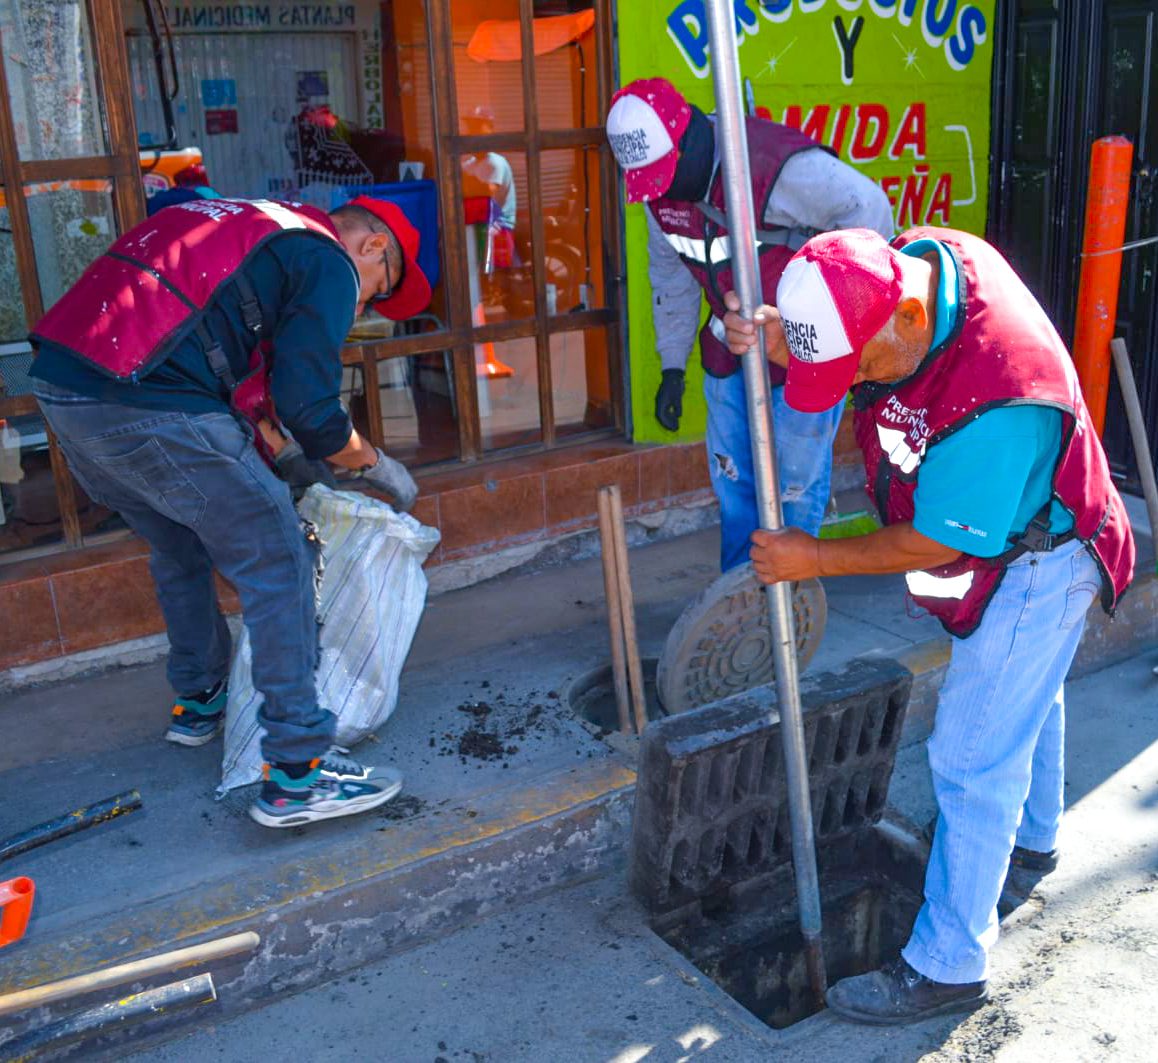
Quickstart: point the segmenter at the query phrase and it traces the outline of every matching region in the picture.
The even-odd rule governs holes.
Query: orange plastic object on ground
[[[1123,136],[1108,136],[1095,141],[1092,149],[1085,221],[1082,264],[1078,292],[1073,354],[1082,391],[1099,436],[1103,434],[1112,360],[1110,343],[1114,336],[1122,261],[1121,248],[1125,235],[1133,154],[1133,144]]]
[[[20,940],[24,934],[31,914],[35,893],[35,885],[33,879],[26,877],[18,877],[0,883],[0,948]]]

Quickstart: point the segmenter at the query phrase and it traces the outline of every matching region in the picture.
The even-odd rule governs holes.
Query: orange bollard
[[[1073,350],[1073,355],[1083,394],[1099,436],[1103,435],[1112,361],[1110,343],[1114,335],[1122,259],[1120,250],[1125,236],[1133,154],[1133,144],[1123,136],[1110,136],[1096,140],[1092,148]]]
[[[26,877],[18,877],[0,883],[0,948],[18,941],[24,934],[30,917],[35,894],[35,885],[33,879]]]

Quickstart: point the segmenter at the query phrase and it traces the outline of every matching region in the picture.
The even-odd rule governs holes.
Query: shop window
[[[465,241],[472,323],[477,326],[534,316],[534,283],[532,267],[531,202],[528,194],[526,157],[523,152],[480,150],[461,157]]]
[[[596,77],[595,14],[591,0],[573,0],[573,2],[543,2],[535,4],[535,20],[536,56],[535,79],[540,127],[544,129],[587,128],[602,125],[603,117],[599,110]]]
[[[522,61],[518,0],[451,0],[451,16],[456,96],[460,105],[459,132],[464,135],[481,135],[525,130]]]
[[[496,450],[539,443],[542,438],[538,375],[538,362],[536,338],[532,336],[499,343],[476,343],[475,348],[475,362],[478,375],[478,409],[482,432],[483,445],[486,450]]]
[[[556,333],[550,336],[550,352],[553,412],[556,431],[560,437],[578,435],[612,426],[614,422],[611,395],[607,334],[602,328]]]
[[[603,275],[603,212],[600,194],[599,151],[592,148],[544,151],[541,156],[541,203],[544,222],[546,251],[545,276],[549,314],[567,314],[605,307]]]
[[[101,155],[108,149],[100,112],[92,38],[84,0],[0,0],[0,31],[4,42],[3,57],[19,156],[23,160],[42,160]]]
[[[25,185],[25,190],[30,226],[37,253],[36,262],[44,308],[48,308],[76,282],[89,263],[104,251],[116,236],[116,225],[111,194],[111,182],[103,179],[76,180]]]

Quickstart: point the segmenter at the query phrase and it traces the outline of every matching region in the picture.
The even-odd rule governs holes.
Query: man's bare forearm
[[[962,555],[960,551],[944,545],[918,532],[911,523],[891,525],[863,536],[819,541],[818,560],[821,576],[897,573],[932,568],[952,562]]]

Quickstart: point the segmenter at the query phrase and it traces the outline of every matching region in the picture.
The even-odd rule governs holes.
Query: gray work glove
[[[331,467],[323,460],[306,458],[300,444],[290,439],[274,459],[279,475],[288,485],[296,497],[314,483],[320,483],[331,488],[337,488],[338,484]]]
[[[656,419],[662,427],[673,432],[677,431],[682,413],[682,399],[685,388],[685,371],[676,367],[662,370],[662,381],[656,394],[655,413]]]
[[[395,508],[401,512],[408,512],[413,505],[419,493],[418,486],[404,465],[389,457],[381,450],[376,448],[377,463],[358,472],[358,477],[371,486],[389,496]]]

